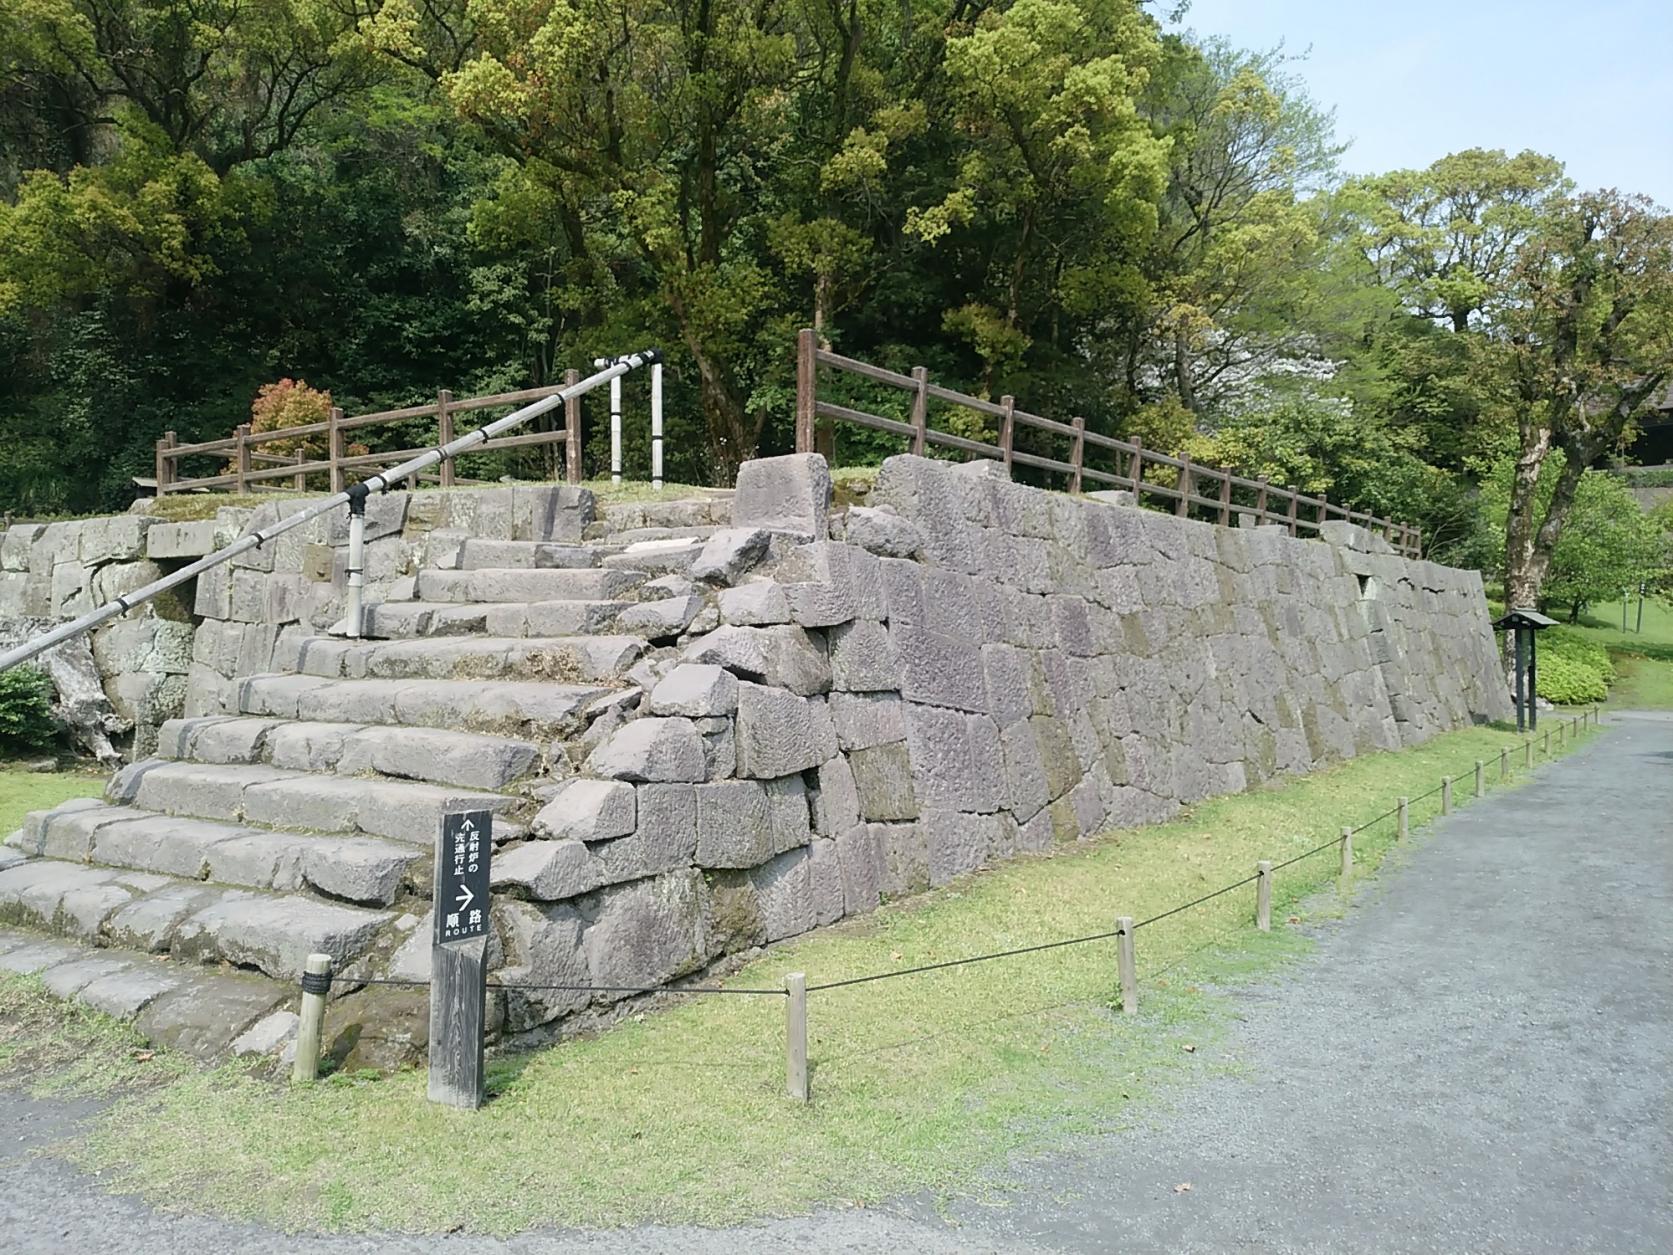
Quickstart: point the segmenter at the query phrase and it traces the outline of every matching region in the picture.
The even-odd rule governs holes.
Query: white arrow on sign
[[[474,899],[474,895],[467,885],[461,884],[459,887],[459,898],[457,904],[461,909],[467,908]]]

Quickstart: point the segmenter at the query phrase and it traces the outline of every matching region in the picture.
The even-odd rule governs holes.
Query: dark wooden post
[[[1014,439],[1014,417],[1015,403],[1013,395],[1006,395],[1001,398],[1000,404],[1002,412],[1000,420],[999,443],[1002,453],[1002,458],[1007,474],[1011,473],[1013,459]]]
[[[341,427],[343,412],[339,407],[333,407],[330,411],[328,421],[328,452],[330,491],[334,493],[343,491],[345,487],[345,469],[341,464],[345,451],[344,437]]]
[[[1193,494],[1193,477],[1190,458],[1187,454],[1182,456],[1182,464],[1179,469],[1178,480],[1179,495],[1176,508],[1176,515],[1183,517],[1189,517],[1190,499]]]
[[[1071,457],[1072,468],[1070,489],[1071,493],[1081,493],[1083,478],[1085,435],[1085,417],[1076,415],[1071,419],[1074,430]]]
[[[1268,477],[1262,476],[1259,480],[1256,508],[1257,522],[1264,524],[1267,520],[1267,514],[1269,487]]]
[[[438,434],[438,445],[450,444],[455,438],[451,406],[453,395],[450,390],[440,389],[437,394]],[[444,458],[439,465],[439,482],[441,487],[451,487],[455,481],[455,472],[453,458]]]
[[[1143,481],[1143,444],[1142,437],[1135,436],[1133,443],[1133,451],[1131,459],[1131,472],[1130,477],[1136,505],[1141,503],[1141,485]]]
[[[236,490],[241,493],[247,491],[247,478],[251,469],[251,452],[249,441],[251,430],[251,424],[241,424],[235,430],[235,445],[234,468]]]
[[[1329,505],[1327,493],[1321,492],[1318,508],[1316,529],[1322,537],[1322,525],[1327,521]]]
[[[581,403],[579,394],[566,398],[565,479],[571,484],[579,484],[582,478]],[[564,383],[567,388],[579,383],[581,373],[572,367],[565,372]]]
[[[480,1108],[485,1099],[484,1028],[486,1016],[486,952],[488,943],[490,863],[492,843],[492,811],[473,810],[444,812],[436,845],[433,903],[434,924],[431,969],[428,1095],[431,1101],[468,1109]]]
[[[1219,522],[1221,526],[1229,526],[1232,479],[1230,471],[1220,470],[1221,488],[1219,496],[1220,505],[1219,514]]]
[[[1298,524],[1299,492],[1294,489],[1289,489],[1289,506],[1287,519],[1289,536],[1294,537],[1298,535]]]
[[[176,433],[168,430],[156,443],[155,467],[156,493],[159,497],[167,492],[175,477],[175,464],[170,452],[177,443]]]
[[[925,452],[927,441],[927,369],[921,366],[911,368],[911,376],[915,383],[910,415],[913,432],[911,452],[921,457]]]
[[[811,329],[803,329],[798,333],[797,354],[796,438],[795,452],[806,453],[813,451],[816,402],[816,374],[817,368],[815,332]]]

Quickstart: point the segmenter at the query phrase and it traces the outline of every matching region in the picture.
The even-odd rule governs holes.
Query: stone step
[[[645,650],[644,639],[625,635],[579,635],[547,637],[470,636],[434,638],[424,637],[386,641],[355,641],[326,637],[306,638],[299,643],[297,670],[303,675],[354,679],[551,679],[566,683],[613,682],[626,672]]]
[[[577,569],[598,567],[602,556],[597,549],[584,544],[569,545],[552,542],[473,539],[464,542],[458,553],[457,569],[463,571],[494,569]]]
[[[295,1035],[297,978],[278,980],[256,975],[219,972],[172,962],[162,956],[84,945],[21,929],[4,929],[0,931],[0,971],[38,977],[53,996],[75,1002],[132,1025],[152,1044],[176,1049],[206,1062],[229,1056],[279,1055]]]
[[[414,600],[433,602],[461,602],[480,603],[618,599],[638,587],[647,577],[643,571],[631,569],[575,568],[540,569],[493,568],[469,570],[421,570],[415,578]]]
[[[688,539],[704,540],[725,528],[725,523],[705,526],[675,527],[637,527],[614,531],[606,529],[602,534],[603,542],[615,549],[639,543]]]
[[[632,544],[604,559],[603,564],[606,570],[632,570],[655,576],[673,573],[683,574],[688,571],[702,550],[704,541],[697,538],[678,538],[663,540],[645,541]]]
[[[307,954],[330,953],[338,972],[367,955],[395,914],[329,902],[301,894],[265,893],[161,875],[90,866],[44,857],[21,861],[0,872],[0,924],[30,927],[83,942],[145,953],[166,953],[177,959],[252,968],[281,980],[297,980]]]
[[[29,856],[237,887],[288,892],[311,890],[361,905],[388,906],[404,892],[427,894],[432,871],[431,853],[407,843],[360,836],[306,834],[160,814],[132,807],[81,799],[28,815],[22,828],[7,839],[7,846]]]
[[[613,691],[609,686],[568,684],[533,680],[346,680],[294,675],[258,675],[240,681],[233,692],[237,713],[321,722],[453,729],[535,740],[566,739],[584,730],[586,707]]]
[[[611,599],[517,603],[386,602],[368,608],[367,635],[378,639],[470,635],[513,636],[561,636],[606,633],[620,612],[638,603]]]
[[[372,773],[387,777],[497,791],[541,770],[543,748],[532,741],[444,729],[293,720],[283,718],[227,716],[166,721],[159,730],[157,754],[163,758],[213,764],[264,764],[292,770],[362,776]]]
[[[170,815],[249,824],[294,831],[372,835],[428,846],[446,809],[464,807],[502,812],[515,808],[522,799],[504,795],[387,779],[326,776],[256,764],[213,764],[147,759],[120,770],[106,792],[111,802]]]

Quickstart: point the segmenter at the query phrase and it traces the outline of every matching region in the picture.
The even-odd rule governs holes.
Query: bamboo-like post
[[[927,368],[920,366],[912,368],[911,375],[915,385],[911,403],[910,422],[913,429],[911,452],[916,455],[923,456],[927,446]]]
[[[304,472],[298,470],[293,477],[293,487],[295,491],[301,492],[306,490],[306,477]],[[294,460],[297,466],[302,466],[306,460],[304,452],[299,449],[294,456]]]
[[[1130,476],[1136,504],[1142,504],[1141,497],[1141,486],[1143,482],[1144,456],[1144,449],[1142,437],[1135,436],[1133,443],[1133,450],[1131,458],[1131,472]]]
[[[814,446],[814,432],[816,401],[817,345],[813,329],[803,329],[798,333],[797,348],[797,386],[795,436],[796,440],[795,451],[799,453],[813,452]]]
[[[1012,395],[1003,395],[1000,401],[1001,412],[999,431],[999,443],[1003,464],[1009,477],[1012,469],[1014,445],[1014,422],[1015,400]]]
[[[1268,477],[1262,475],[1258,481],[1258,487],[1256,507],[1257,521],[1264,524],[1267,520],[1269,485]]]
[[[437,393],[438,442],[441,446],[449,444],[455,439],[452,407],[453,395],[448,389],[439,389]],[[455,472],[454,459],[448,458],[442,460],[439,465],[439,482],[441,487],[452,487],[455,482]],[[613,385],[618,381],[612,381]]]
[[[320,1055],[323,1020],[333,963],[331,955],[324,953],[312,953],[305,960],[296,1044],[292,1075],[292,1083],[310,1083],[317,1079]]]
[[[1071,419],[1074,430],[1071,453],[1071,481],[1069,491],[1074,494],[1082,492],[1085,437],[1085,420],[1083,416],[1076,415]]]
[[[785,975],[785,986],[787,995],[786,1042],[786,1065],[787,1093],[792,1100],[805,1103],[809,1101],[809,1083],[807,1057],[807,998],[805,973],[796,972]]]
[[[582,479],[581,399],[578,394],[567,397],[565,405],[566,424],[565,455],[565,478],[569,484],[579,484]],[[564,382],[565,388],[572,387],[580,381],[580,374],[577,369],[571,368],[565,371]]]

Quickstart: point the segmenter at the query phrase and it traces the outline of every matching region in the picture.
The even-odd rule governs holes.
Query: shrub
[[[1538,657],[1536,682],[1538,695],[1555,704],[1570,705],[1601,701],[1607,697],[1607,686],[1601,674],[1594,668],[1558,653],[1549,653],[1542,649]]]
[[[0,751],[11,753],[43,751],[52,748],[60,729],[52,710],[53,685],[43,671],[32,667],[19,667],[0,673]]]
[[[1571,662],[1586,666],[1597,672],[1604,685],[1614,682],[1616,675],[1610,655],[1605,647],[1581,634],[1564,628],[1550,628],[1541,633],[1539,641],[1539,658],[1542,666],[1547,656],[1559,656]]]

